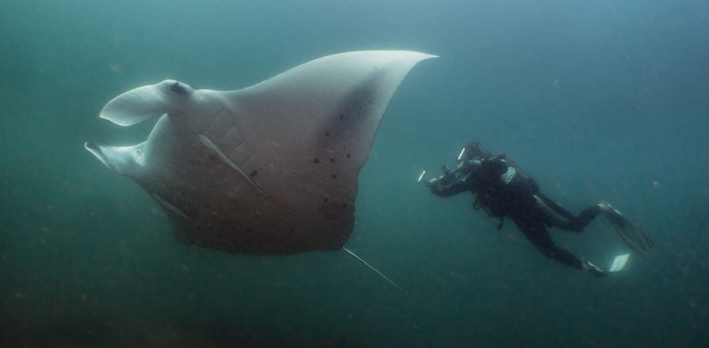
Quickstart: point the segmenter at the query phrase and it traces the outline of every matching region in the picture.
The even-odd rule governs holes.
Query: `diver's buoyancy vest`
[[[504,163],[504,167],[500,164],[494,163],[482,168],[475,174],[471,183],[473,192],[476,198],[475,209],[482,207],[492,216],[497,217],[502,217],[508,214],[512,214],[519,209],[528,203],[526,201],[532,198],[534,194],[540,191],[538,184],[527,174],[518,167],[511,161],[504,159],[499,161]]]
[[[540,187],[533,178],[532,178],[525,172],[517,166],[512,160],[503,159],[508,164],[508,168],[511,168],[515,173],[513,177],[506,181],[508,185],[512,184],[513,185],[520,188],[526,188],[530,190],[534,195],[540,191]]]

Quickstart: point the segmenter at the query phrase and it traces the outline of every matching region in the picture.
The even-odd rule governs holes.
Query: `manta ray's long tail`
[[[345,247],[341,248],[354,257],[368,267],[374,271],[390,283],[397,288],[401,290],[401,287],[400,287],[387,277],[364,260]]]

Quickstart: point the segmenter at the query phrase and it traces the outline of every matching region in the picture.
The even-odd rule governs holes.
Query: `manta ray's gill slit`
[[[237,133],[232,133],[241,119],[242,118],[232,112],[222,103],[222,107],[219,112],[215,115],[206,129],[203,134],[207,135],[212,139],[216,140],[217,143],[224,144]]]
[[[243,138],[237,141],[236,141],[234,146],[232,146],[233,150],[230,151],[228,156],[230,159],[235,158],[240,158],[245,154],[249,154],[246,160],[242,161],[239,165],[244,165],[253,157],[253,153],[248,146],[246,142],[246,138]]]
[[[236,117],[228,112],[220,112],[212,121],[206,131],[201,134],[208,134],[210,139],[214,139],[218,144],[233,144],[240,144],[246,140],[247,134],[240,129],[239,124],[241,121],[241,117]]]
[[[224,163],[235,170],[240,174],[263,196],[267,196],[255,182],[238,166],[220,150],[218,146],[212,142],[209,138],[199,133],[199,138],[203,144],[208,150],[210,152]]]
[[[151,194],[156,201],[161,205],[177,215],[185,219],[190,220],[188,216],[181,210],[161,196],[155,193],[151,193]]]

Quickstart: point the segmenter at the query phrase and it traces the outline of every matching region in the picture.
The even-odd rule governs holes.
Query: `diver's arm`
[[[429,180],[426,184],[431,190],[431,192],[441,197],[448,197],[470,190],[471,173],[481,167],[479,161],[464,161],[459,164],[457,169],[452,172],[447,172],[439,178]]]
[[[426,184],[430,188],[431,192],[441,197],[449,197],[469,190],[467,182],[463,182],[458,180],[454,180],[454,182],[448,185],[442,185],[442,181],[445,176],[440,177],[442,178],[436,179],[432,179]],[[451,173],[449,175],[455,175],[457,174]]]

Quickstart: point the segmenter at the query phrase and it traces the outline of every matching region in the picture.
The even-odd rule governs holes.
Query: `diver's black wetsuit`
[[[507,218],[512,219],[529,240],[546,256],[563,264],[583,270],[587,270],[582,261],[569,252],[554,245],[546,227],[557,227],[568,231],[579,232],[583,231],[587,224],[603,211],[598,205],[587,208],[576,217],[540,193],[539,186],[532,179],[512,165],[501,155],[494,158],[489,158],[478,161],[468,161],[456,171],[445,174],[438,180],[433,180],[427,183],[433,193],[442,197],[447,197],[470,190],[476,198],[476,207],[483,207],[490,215],[501,219],[498,229],[502,227],[502,219]]]

